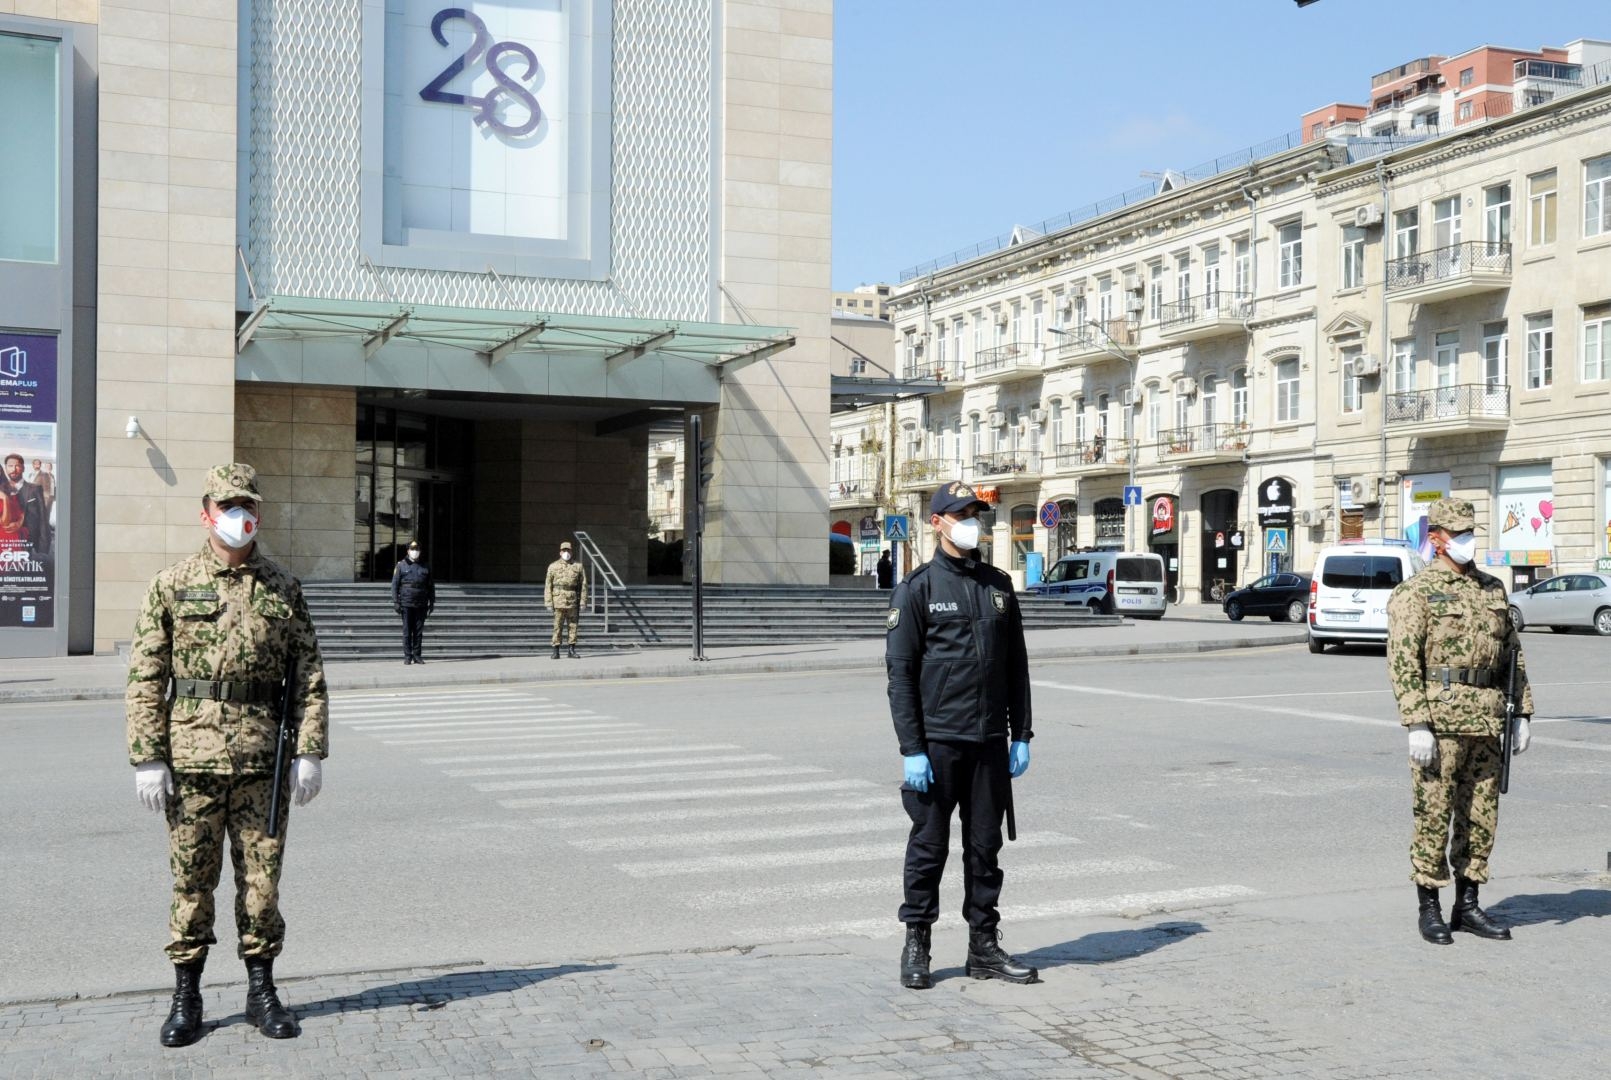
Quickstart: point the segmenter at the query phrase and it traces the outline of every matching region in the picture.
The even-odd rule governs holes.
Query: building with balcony
[[[850,291],[833,291],[833,315],[858,315],[887,321],[887,300],[892,289],[888,284],[863,284]]]

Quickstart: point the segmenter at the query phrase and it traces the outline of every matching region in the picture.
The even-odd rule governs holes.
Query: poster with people
[[[52,335],[0,333],[0,468],[0,628],[48,628],[54,626],[55,582],[55,525],[58,490],[57,425],[57,338]]]

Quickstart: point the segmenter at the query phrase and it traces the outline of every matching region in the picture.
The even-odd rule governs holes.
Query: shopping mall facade
[[[265,545],[306,581],[385,580],[406,541],[419,537],[443,579],[523,582],[539,578],[561,539],[585,530],[628,582],[642,574],[648,527],[645,457],[650,439],[680,433],[693,412],[716,434],[706,522],[706,574],[717,582],[821,583],[826,577],[832,30],[831,0],[567,0],[446,5],[420,0],[196,0],[183,4],[61,2],[0,5],[0,92],[12,107],[0,124],[22,165],[0,180],[0,432],[21,459],[31,516],[1,506],[0,649],[17,656],[108,650],[127,637],[150,576],[199,544],[198,497],[205,468],[231,458],[256,465],[265,497]]]

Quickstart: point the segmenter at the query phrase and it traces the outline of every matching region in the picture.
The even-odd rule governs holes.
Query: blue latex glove
[[[1030,748],[1028,742],[1020,741],[1011,742],[1009,753],[1009,771],[1011,777],[1016,778],[1024,774],[1030,765]]]
[[[933,780],[933,773],[927,753],[904,756],[904,782],[918,792],[926,792]]]

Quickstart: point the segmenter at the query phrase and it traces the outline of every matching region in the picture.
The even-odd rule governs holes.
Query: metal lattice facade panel
[[[604,282],[370,266],[361,248],[361,185],[362,3],[358,0],[243,0],[250,15],[250,124],[242,134],[250,190],[242,244],[258,294],[669,319],[715,318],[715,129],[717,102],[714,0],[613,0],[612,272]]]

